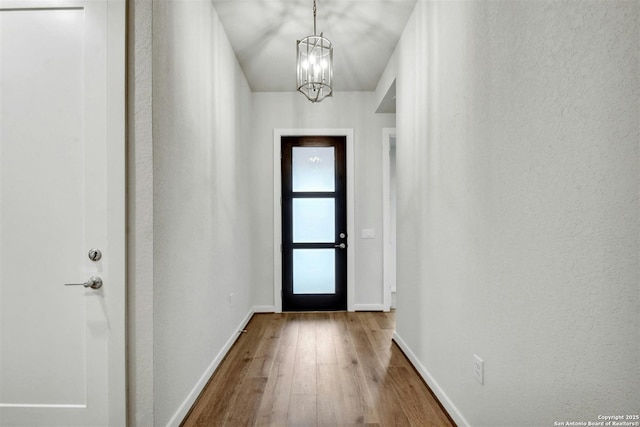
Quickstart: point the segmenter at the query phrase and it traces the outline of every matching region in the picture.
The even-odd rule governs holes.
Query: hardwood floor
[[[394,313],[371,312],[302,313],[255,314],[208,384],[182,425],[186,427],[201,426],[345,426],[357,425],[378,426],[449,426],[453,425],[399,348],[391,340],[394,329]]]

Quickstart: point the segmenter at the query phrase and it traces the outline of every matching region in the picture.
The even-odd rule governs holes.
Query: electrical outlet
[[[473,371],[475,379],[481,384],[483,384],[484,376],[484,371],[483,367],[484,363],[482,359],[478,356],[474,354],[473,357]]]

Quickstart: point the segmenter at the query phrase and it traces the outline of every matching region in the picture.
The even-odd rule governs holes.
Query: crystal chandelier
[[[324,98],[332,96],[333,58],[333,50],[331,42],[321,34],[316,36],[316,0],[314,0],[313,5],[314,27],[314,35],[306,37],[301,40],[297,41],[297,59],[296,63],[297,71],[297,90],[304,94],[313,103],[322,101]]]

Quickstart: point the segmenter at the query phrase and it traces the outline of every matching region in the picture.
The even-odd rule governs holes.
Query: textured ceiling
[[[250,86],[253,91],[295,91],[295,70],[296,40],[313,34],[313,0],[212,0],[216,10]],[[317,0],[317,33],[322,32],[334,45],[334,91],[373,91],[397,43],[417,0]]]

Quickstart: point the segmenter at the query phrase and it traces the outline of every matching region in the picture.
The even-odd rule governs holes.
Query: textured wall
[[[127,317],[128,389],[128,421],[130,426],[154,426],[153,417],[153,189],[152,98],[152,3],[145,0],[136,0],[128,3],[128,23],[129,27],[128,48],[128,144],[127,163],[128,209],[127,284],[128,312]]]
[[[253,93],[252,153],[253,157],[253,193],[256,204],[252,213],[256,243],[253,249],[254,299],[256,305],[273,305],[273,160],[273,129],[278,128],[353,128],[355,144],[355,235],[349,237],[350,244],[355,244],[355,261],[356,277],[355,304],[368,304],[379,305],[383,304],[382,275],[382,194],[381,167],[382,128],[395,126],[395,114],[374,114],[375,109],[373,92],[340,92],[318,104],[312,104],[298,92],[278,93],[263,93]],[[375,239],[361,239],[361,228],[374,228],[376,233]]]
[[[457,421],[477,426],[547,426],[556,421],[596,421],[599,414],[636,414],[640,411],[639,208],[639,5],[638,1],[419,2],[397,49],[398,282],[397,332],[419,364],[439,386],[439,390],[458,410]],[[472,355],[476,353],[485,360],[485,384],[476,383],[472,374]]]
[[[154,288],[154,364],[153,368],[155,425],[166,425],[184,401],[228,340],[237,333],[237,328],[251,309],[250,280],[252,243],[249,216],[251,210],[249,158],[251,96],[249,88],[210,1],[186,1],[162,0],[153,2],[153,70]]]

